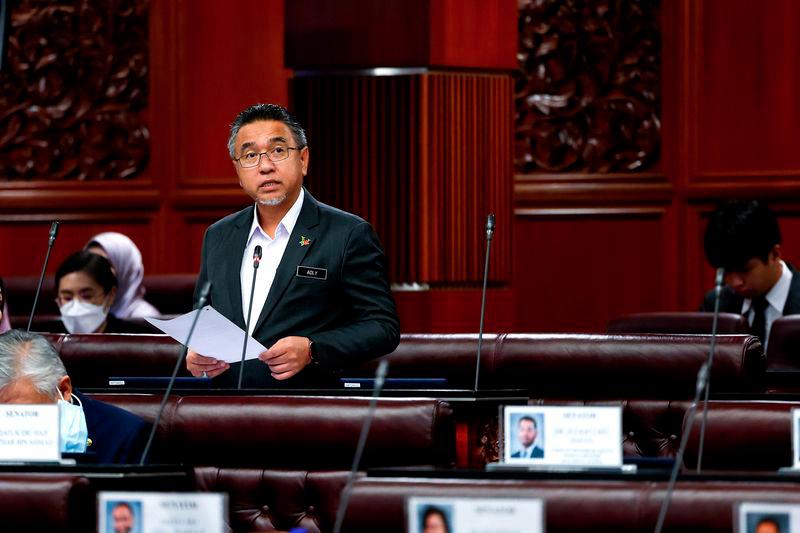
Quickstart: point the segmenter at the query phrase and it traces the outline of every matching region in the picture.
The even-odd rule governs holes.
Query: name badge
[[[542,533],[544,529],[544,505],[541,499],[442,497],[425,498],[421,497],[410,497],[406,499],[407,533],[422,533],[428,531],[445,531],[460,532],[469,531],[515,533]]]
[[[321,280],[327,280],[327,269],[323,268],[303,266],[297,266],[296,276],[298,277],[314,279]]]
[[[512,464],[519,464],[568,467],[622,467],[622,444],[621,440],[622,414],[621,407],[577,407],[507,406],[504,410],[503,430],[504,440],[504,462]]]
[[[800,505],[787,503],[743,502],[736,505],[734,532],[745,533],[765,531],[784,532],[796,532],[800,526]]]
[[[0,462],[57,462],[61,460],[59,440],[59,412],[57,404],[35,405],[9,404],[0,404]]]
[[[117,531],[144,532],[156,531],[166,533],[190,532],[195,533],[222,533],[226,531],[225,521],[227,514],[227,495],[219,493],[165,493],[143,492],[112,492],[104,491],[98,493],[97,499],[98,511],[98,532],[103,533],[113,533]]]

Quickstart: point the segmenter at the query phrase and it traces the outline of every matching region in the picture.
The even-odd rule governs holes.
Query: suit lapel
[[[254,329],[254,333],[261,327],[274,309],[290,283],[295,276],[297,266],[301,264],[308,251],[317,244],[319,232],[319,213],[317,201],[306,190],[302,208],[276,272],[275,277],[266,300]]]
[[[229,298],[228,304],[232,313],[232,321],[244,329],[245,323],[241,298],[241,261],[237,258],[242,258],[249,236],[249,231],[251,227],[254,207],[243,211],[242,216],[237,217],[230,238],[225,241],[220,248],[220,254],[222,254],[220,279],[227,280],[230,285],[230,290],[223,291]]]

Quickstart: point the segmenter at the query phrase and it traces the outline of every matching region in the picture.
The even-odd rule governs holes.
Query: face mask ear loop
[[[74,394],[71,395],[71,400],[69,403],[74,405],[76,401],[78,403],[76,404],[82,408],[82,404],[79,398]],[[59,395],[61,400],[66,401],[63,395],[63,394],[59,388],[57,388],[57,391]]]

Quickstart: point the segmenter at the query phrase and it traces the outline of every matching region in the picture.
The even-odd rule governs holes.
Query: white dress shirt
[[[279,265],[301,210],[304,198],[304,190],[301,188],[298,198],[277,226],[274,239],[269,237],[259,224],[257,213],[257,203],[254,208],[249,240],[245,248],[241,264],[240,274],[242,294],[242,306],[245,322],[247,321],[249,301],[253,277],[253,255],[256,245],[262,245],[262,257],[256,278],[251,317],[248,334],[252,335],[274,280]]]
[[[788,297],[793,275],[791,271],[783,261],[779,259],[782,269],[782,273],[779,279],[767,293],[765,297],[769,305],[767,307],[765,311],[765,323],[766,321],[764,347],[766,349],[772,324],[775,320],[783,315],[783,311]],[[748,323],[752,326],[755,316],[755,311],[752,307],[752,299],[744,299],[741,314],[747,317]]]

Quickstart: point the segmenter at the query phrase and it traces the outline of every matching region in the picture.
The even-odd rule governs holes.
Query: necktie
[[[765,312],[769,304],[764,296],[761,296],[752,300],[752,307],[754,311],[754,316],[751,328],[751,333],[756,336],[761,340],[762,344],[766,344],[766,316]]]

